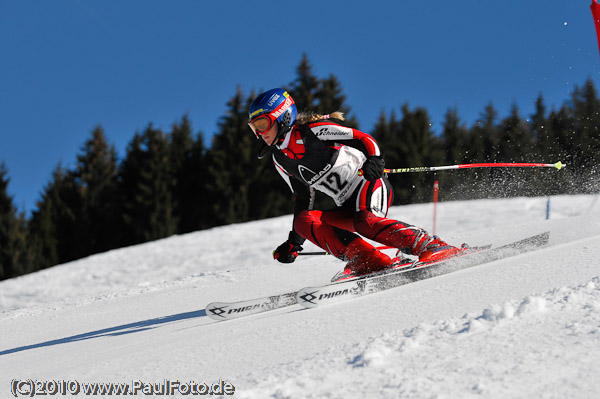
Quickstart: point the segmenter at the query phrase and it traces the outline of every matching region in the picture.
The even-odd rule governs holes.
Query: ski
[[[207,305],[205,309],[207,315],[214,320],[229,320],[274,310],[293,305],[297,303],[296,297],[297,291],[255,299],[234,302],[214,302]]]
[[[536,235],[498,247],[467,253],[445,260],[423,264],[415,263],[414,267],[403,267],[387,273],[362,276],[352,279],[335,282],[320,286],[304,288],[298,291],[296,297],[297,303],[304,307],[311,308],[370,294],[393,288],[413,282],[445,274],[516,255],[536,249],[547,244],[549,240],[549,232]]]
[[[417,274],[413,276],[413,280],[404,282],[388,287],[390,288],[418,280],[417,276],[427,267],[444,264],[471,256],[486,254],[490,256],[495,252],[513,248],[518,249],[531,241],[539,242],[535,245],[543,245],[548,241],[549,232],[497,248],[489,249],[489,246],[472,248],[464,254],[450,260],[424,265],[409,263],[399,263],[392,268],[362,276],[342,280],[318,287],[308,288],[296,291],[270,296],[247,300],[232,302],[214,302],[207,305],[205,309],[207,316],[218,321],[230,320],[283,308],[297,304],[300,298],[300,304],[306,307],[312,307],[306,300],[310,298],[308,290],[318,290],[324,297],[319,301],[327,301],[326,290],[332,291],[337,299],[345,289],[344,287],[352,287],[356,290],[355,284],[365,285],[364,292],[354,296],[364,295],[378,291],[373,288],[373,284],[383,284],[395,283],[396,275],[418,270]],[[366,281],[370,281],[368,293],[366,287]],[[489,258],[489,261],[502,258],[501,257]],[[484,263],[487,259],[472,265]]]

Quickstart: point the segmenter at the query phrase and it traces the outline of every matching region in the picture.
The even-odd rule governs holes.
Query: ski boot
[[[419,262],[426,263],[447,259],[458,255],[462,253],[461,249],[450,245],[443,241],[437,236],[432,236],[422,230],[417,236],[413,245],[413,254],[419,257],[418,258]]]
[[[347,276],[358,276],[382,270],[391,266],[395,263],[389,256],[383,253],[365,241],[361,238],[356,238],[349,244],[344,252],[344,257],[348,262],[344,269],[343,274]]]

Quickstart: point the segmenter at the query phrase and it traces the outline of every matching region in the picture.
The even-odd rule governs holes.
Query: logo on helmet
[[[273,106],[273,105],[276,101],[277,100],[281,97],[280,96],[279,94],[274,94],[274,96],[269,100],[268,104],[269,106]]]
[[[278,118],[279,117],[292,105],[292,101],[291,97],[287,97],[285,101],[271,114],[274,118]]]

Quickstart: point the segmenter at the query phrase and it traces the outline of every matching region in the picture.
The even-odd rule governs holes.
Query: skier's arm
[[[343,126],[329,122],[318,122],[310,125],[311,129],[320,140],[327,141],[339,142],[345,145],[348,145],[358,149],[364,153],[367,157],[374,156],[382,156],[378,145],[375,139],[370,135],[359,130]]]
[[[314,189],[308,187],[290,176],[280,164],[273,158],[276,169],[287,184],[294,195],[294,217],[302,211],[305,210],[311,210],[314,202],[314,196],[315,194]],[[288,242],[289,242],[296,246],[302,245],[306,240],[296,232],[293,227],[288,237]]]

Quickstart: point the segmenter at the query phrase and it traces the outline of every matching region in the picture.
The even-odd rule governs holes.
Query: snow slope
[[[545,220],[546,198],[524,198],[440,203],[438,209],[438,234],[451,243],[501,244],[539,232],[551,230],[551,245],[537,251],[390,290],[379,294],[312,310],[294,307],[227,322],[215,322],[207,317],[203,307],[210,302],[238,300],[294,290],[326,281],[343,266],[339,260],[323,256],[303,257],[290,266],[271,261],[271,250],[287,237],[291,216],[211,229],[101,254],[0,283],[0,398],[11,397],[12,379],[65,380],[80,382],[160,383],[166,380],[212,384],[222,378],[236,387],[234,397],[274,398],[399,398],[585,398],[600,397],[600,264],[597,254],[600,243],[600,207],[595,196],[552,196],[552,219]],[[431,229],[432,204],[393,207],[390,216]]]

